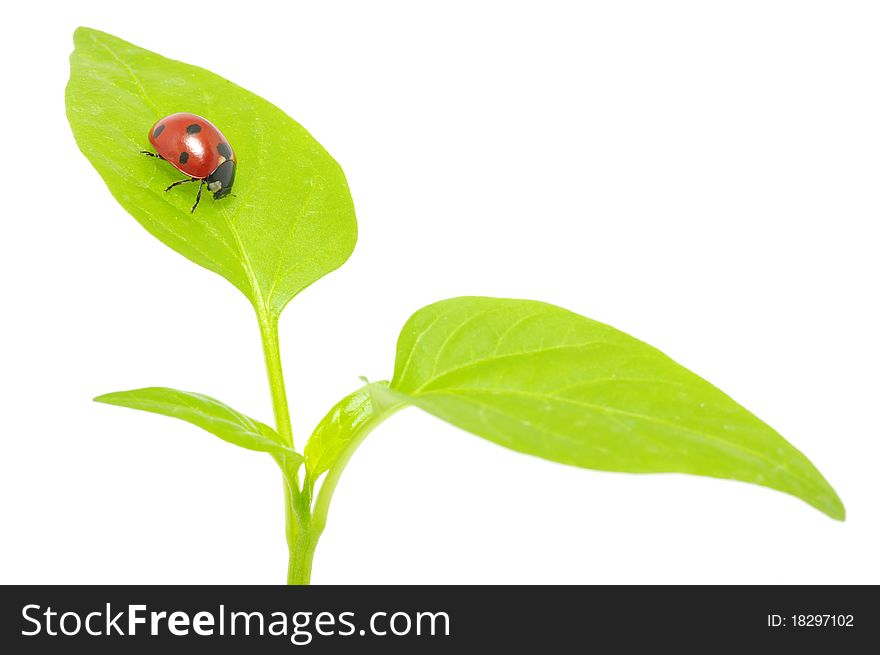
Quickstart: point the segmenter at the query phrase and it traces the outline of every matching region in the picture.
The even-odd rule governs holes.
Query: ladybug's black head
[[[208,190],[212,192],[215,200],[225,197],[230,193],[234,182],[236,165],[233,160],[227,160],[217,167],[210,176],[206,178]]]

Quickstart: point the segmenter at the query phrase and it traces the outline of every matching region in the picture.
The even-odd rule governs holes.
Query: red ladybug
[[[199,181],[199,188],[191,214],[199,204],[203,185],[207,184],[207,189],[214,194],[215,201],[229,195],[235,179],[236,158],[228,142],[219,129],[206,119],[191,113],[174,113],[156,122],[150,130],[148,139],[157,152],[141,151],[145,154],[165,160],[189,178],[172,183],[166,188],[166,192],[180,184]]]

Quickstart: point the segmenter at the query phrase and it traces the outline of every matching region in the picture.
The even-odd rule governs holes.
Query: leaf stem
[[[374,413],[371,417],[355,430],[346,449],[342,452],[327,472],[316,496],[312,513],[312,521],[310,527],[317,539],[325,529],[330,504],[335,490],[343,472],[352,455],[372,430],[385,420],[405,407],[406,403],[398,401],[385,407],[374,406]],[[306,478],[306,486],[311,487],[314,483]]]
[[[313,559],[318,537],[310,529],[303,529],[297,533],[289,550],[288,576],[287,581],[288,585],[308,585],[310,581]]]
[[[258,307],[256,311],[259,324],[273,408],[277,431],[287,445],[294,448],[292,428],[282,368],[278,332],[278,315]]]
[[[310,582],[311,564],[318,538],[312,536],[309,511],[309,494],[299,490],[296,479],[296,467],[292,470],[279,460],[284,476],[285,512],[285,526],[289,555],[287,580],[288,584],[306,585]]]
[[[313,504],[314,481],[306,472],[304,484],[300,486],[298,473],[302,460],[292,461],[283,455],[274,457],[282,471],[284,479],[285,525],[289,554],[287,583],[293,585],[307,585],[310,581],[313,558],[318,541],[325,527],[330,503],[340,477],[351,456],[370,431],[385,419],[406,405],[401,399],[392,397],[380,398],[379,390],[386,382],[370,386],[372,398],[372,416],[355,430],[346,449],[341,453],[328,471]],[[293,449],[293,437],[281,361],[278,332],[278,316],[257,306],[256,311],[260,329],[277,431],[285,443]]]
[[[291,463],[283,456],[275,459],[281,469],[284,479],[285,529],[289,553],[287,584],[308,584],[310,580],[312,561],[317,539],[310,530],[311,516],[311,493],[301,489],[299,483],[299,462]],[[278,330],[278,315],[257,306],[256,312],[259,325],[277,432],[290,448],[294,448],[292,428],[282,368]]]

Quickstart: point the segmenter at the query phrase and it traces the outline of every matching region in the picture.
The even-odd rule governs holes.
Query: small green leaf
[[[205,430],[225,441],[247,449],[284,456],[292,460],[302,460],[301,456],[283,443],[279,435],[270,427],[233,409],[221,402],[206,395],[161,387],[153,387],[112,393],[95,397],[95,401],[154,413],[184,420]]]
[[[406,405],[408,399],[390,391],[387,380],[368,384],[344,398],[332,408],[315,429],[305,448],[306,471],[304,489],[308,497],[313,497],[316,482],[323,473],[327,474],[315,499],[313,511],[313,528],[318,535],[324,528],[331,499],[340,477],[352,454],[371,431],[384,420]]]
[[[401,332],[391,389],[419,407],[459,427],[511,449],[563,463],[600,470],[636,473],[677,472],[740,480],[776,489],[798,497],[836,519],[844,519],[844,508],[837,494],[807,458],[768,426],[722,392],[650,346],[619,331],[556,306],[533,301],[474,297],[462,297],[439,302],[414,313]]]
[[[79,147],[99,173],[118,202],[154,236],[194,262],[225,277],[249,298],[254,306],[276,314],[302,289],[343,264],[352,252],[358,233],[349,189],[342,170],[329,154],[299,125],[274,105],[209,71],[165,58],[100,31],[80,27],[75,34],[75,50],[71,57],[71,75],[66,94],[67,116]],[[231,142],[239,164],[232,196],[213,203],[203,201],[193,215],[189,212],[196,194],[191,184],[166,192],[162,189],[183,176],[166,162],[140,154],[140,150],[150,150],[148,131],[157,119],[181,111],[196,113],[213,122]]]
[[[376,395],[379,391],[388,388],[387,380],[368,384],[347,396],[334,406],[316,427],[304,450],[307,470],[311,481],[315,481],[321,474],[334,466],[345,456],[356,448],[363,436],[394,411],[394,406],[401,403],[384,403]]]

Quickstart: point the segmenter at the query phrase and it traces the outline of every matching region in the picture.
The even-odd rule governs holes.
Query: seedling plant
[[[176,417],[242,448],[263,452],[276,463],[283,479],[288,551],[287,583],[308,584],[316,546],[326,524],[334,491],[354,451],[374,428],[403,408],[414,406],[470,433],[519,452],[582,468],[633,473],[673,472],[730,479],[760,485],[795,496],[835,519],[844,520],[844,507],[834,490],[808,459],[777,432],[718,389],[652,347],[609,326],[556,306],[532,300],[457,296],[416,310],[400,331],[391,380],[367,382],[334,405],[306,440],[294,440],[279,346],[279,316],[297,293],[346,262],[358,239],[354,207],[342,168],[303,128],[273,104],[207,70],[163,57],[97,30],[78,29],[66,97],[67,115],[78,145],[122,207],[152,235],[188,259],[222,276],[248,297],[259,327],[274,415],[271,426],[206,395],[160,386],[101,394],[95,401]],[[193,210],[193,194],[169,187],[181,174],[162,160],[139,154],[149,145],[148,132],[161,118],[186,111],[215,124],[233,147],[237,161],[234,193]]]

